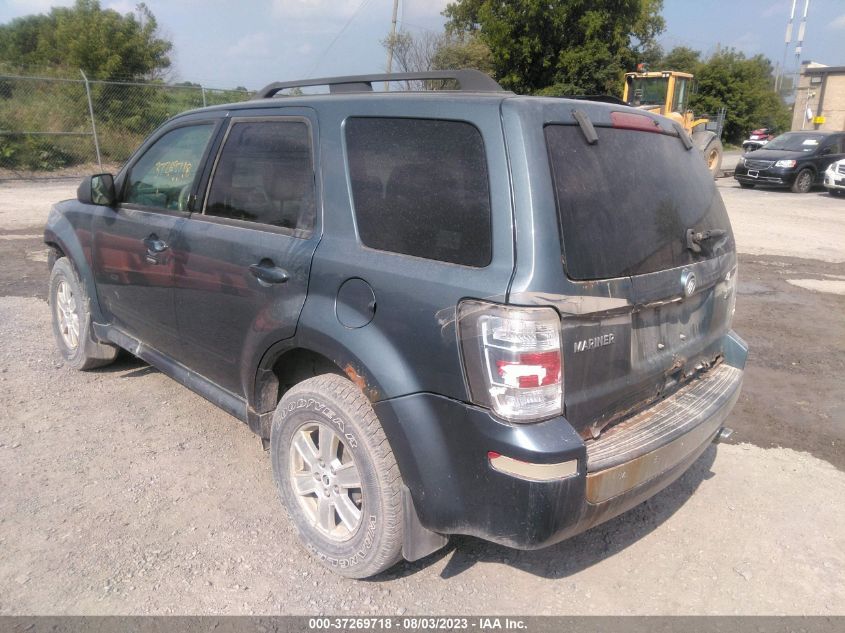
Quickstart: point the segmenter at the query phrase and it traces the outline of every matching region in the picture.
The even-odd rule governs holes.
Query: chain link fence
[[[88,81],[81,72],[78,79],[25,75],[0,74],[0,179],[51,177],[88,173],[99,170],[115,172],[146,136],[167,119],[183,111],[201,107],[247,100],[253,93],[241,89],[225,90],[208,88],[195,84],[175,84],[127,82]]]

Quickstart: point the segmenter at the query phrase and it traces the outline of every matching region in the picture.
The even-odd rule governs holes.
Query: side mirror
[[[77,199],[81,202],[87,204],[92,204],[104,206],[113,206],[116,201],[116,193],[114,183],[114,179],[111,174],[106,173],[85,177],[77,190]]]
[[[825,155],[829,155],[833,153],[833,151],[831,147],[826,147],[821,150],[820,154],[824,156]]]

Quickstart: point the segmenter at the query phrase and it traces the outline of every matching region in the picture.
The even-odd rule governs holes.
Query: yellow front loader
[[[626,72],[623,99],[626,104],[660,114],[679,123],[691,137],[695,146],[702,152],[709,170],[716,178],[721,166],[723,149],[718,133],[707,128],[711,120],[705,117],[697,118],[688,106],[693,82],[693,74],[675,71]]]

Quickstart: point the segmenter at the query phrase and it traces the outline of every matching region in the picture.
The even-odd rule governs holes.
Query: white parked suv
[[[829,165],[824,174],[824,185],[828,190],[830,194],[836,196],[845,195],[845,159],[842,159]]]

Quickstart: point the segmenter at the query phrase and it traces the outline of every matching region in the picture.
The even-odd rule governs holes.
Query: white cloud
[[[426,0],[422,1],[418,0],[414,2],[403,2],[401,6],[401,16],[403,20],[406,19],[410,22],[414,22],[423,19],[430,19],[439,15],[452,0]]]
[[[6,0],[11,12],[17,15],[26,15],[42,13],[47,13],[51,7],[58,6],[69,6],[73,4],[73,0]]]
[[[371,17],[380,17],[389,25],[392,9],[392,0],[272,0],[272,12],[277,17],[287,19],[328,20],[345,20],[357,12],[361,15],[365,13]],[[399,19],[411,21],[428,20],[439,15],[451,0],[417,0],[413,1],[403,0],[400,4]]]
[[[131,0],[109,0],[103,4],[103,8],[113,10],[123,15],[127,14],[134,13],[138,2]]]
[[[768,18],[775,16],[782,16],[785,20],[789,14],[790,9],[790,5],[788,1],[783,1],[781,2],[773,2],[766,8],[762,10],[761,17]],[[796,8],[800,11],[800,5]]]
[[[270,53],[270,38],[265,32],[257,32],[248,34],[240,38],[226,49],[226,55],[236,58],[255,58],[268,56]]]
[[[274,15],[281,18],[332,19],[345,19],[352,15],[366,0],[272,0],[272,10]]]
[[[835,18],[828,24],[828,28],[839,30],[840,29],[845,29],[845,14],[843,14]]]
[[[731,46],[747,54],[754,54],[760,50],[762,41],[758,32],[747,31],[729,43]]]

